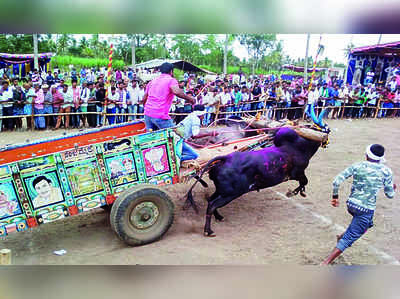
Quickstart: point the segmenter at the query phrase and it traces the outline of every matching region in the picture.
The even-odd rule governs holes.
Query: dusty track
[[[320,149],[313,158],[306,172],[310,182],[306,190],[308,195],[306,199],[299,197],[288,200],[282,198],[277,192],[285,194],[288,188],[297,187],[297,182],[285,183],[274,188],[247,194],[221,209],[220,213],[226,217],[226,222],[213,224],[217,238],[206,238],[201,235],[204,223],[205,196],[212,194],[212,188],[206,189],[198,185],[193,195],[202,208],[199,216],[190,211],[181,211],[182,203],[179,199],[189,186],[182,184],[167,187],[176,205],[175,223],[161,241],[146,246],[131,248],[119,241],[110,228],[107,212],[99,210],[40,227],[27,232],[14,234],[0,240],[0,248],[12,248],[14,264],[283,264],[318,264],[334,246],[338,226],[346,227],[351,219],[345,209],[344,203],[349,192],[350,182],[345,183],[341,189],[341,206],[337,208],[330,207],[331,183],[335,175],[353,162],[364,159],[364,149],[370,143],[381,143],[387,148],[386,161],[395,173],[395,181],[400,167],[400,145],[399,140],[400,120],[379,120],[337,121],[327,120],[332,129],[331,143],[328,149]],[[380,192],[375,217],[375,226],[363,237],[363,241],[354,244],[336,263],[343,264],[386,264],[392,261],[381,256],[377,251],[400,260],[400,207],[398,203],[399,195],[393,200],[386,199]],[[0,143],[22,142],[29,138],[38,138],[63,133],[59,132],[36,132],[0,133]],[[67,249],[67,254],[63,256],[54,256],[53,251],[58,249]]]

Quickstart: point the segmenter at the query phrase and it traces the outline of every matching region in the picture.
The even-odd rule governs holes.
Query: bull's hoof
[[[217,219],[216,217],[216,222],[225,222],[224,218]]]
[[[207,237],[216,237],[216,234],[213,232],[204,232],[204,236]]]
[[[296,194],[294,192],[289,190],[286,194],[287,197],[292,197]]]
[[[302,191],[301,190],[300,195],[305,198],[306,197],[307,197],[306,193]]]

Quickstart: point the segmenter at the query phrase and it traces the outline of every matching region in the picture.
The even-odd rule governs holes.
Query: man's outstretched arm
[[[334,206],[338,206],[339,202],[338,196],[340,185],[348,178],[354,174],[355,169],[353,165],[347,168],[338,175],[335,178],[333,182],[332,204]]]
[[[394,185],[393,182],[393,178],[391,170],[385,178],[384,183],[384,192],[387,198],[393,198],[395,193],[396,187],[395,183]]]
[[[170,87],[173,94],[180,98],[182,98],[188,101],[189,103],[194,104],[196,102],[195,98],[189,95],[185,94],[183,90],[177,85],[174,85]]]

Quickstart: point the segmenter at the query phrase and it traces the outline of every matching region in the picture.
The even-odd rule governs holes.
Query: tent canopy
[[[34,54],[18,54],[0,53],[0,68],[4,68],[8,69],[12,65],[12,74],[18,77],[25,77],[28,72],[34,68]],[[38,53],[38,61],[40,69],[47,71],[47,65],[51,59],[51,57],[55,55],[54,53]]]
[[[353,55],[369,55],[386,56],[390,57],[391,56],[396,56],[400,55],[400,41],[396,42],[392,42],[383,44],[366,46],[355,48],[351,51],[352,56]]]
[[[194,65],[189,62],[182,60],[162,59],[154,59],[138,64],[136,64],[136,68],[142,68],[149,69],[156,68],[160,67],[163,63],[167,62],[173,64],[175,68],[190,72],[202,72],[208,74],[216,74],[212,72],[198,67]]]
[[[1,62],[9,64],[20,64],[30,62],[34,60],[34,54],[18,54],[0,53],[0,62]],[[44,61],[48,61],[52,58],[51,57],[55,55],[54,53],[39,53],[38,56],[38,60]]]
[[[291,65],[286,64],[282,66],[283,68],[291,70],[296,72],[303,73],[304,73],[304,67]],[[316,68],[315,70],[316,72],[320,72],[324,70],[323,68]],[[314,70],[313,69],[312,67],[307,69],[307,72],[310,73]]]
[[[352,49],[348,57],[347,78],[346,82],[354,85],[365,84],[366,73],[371,70],[375,73],[374,82],[382,84],[393,75],[393,71],[396,66],[400,64],[400,41],[392,42],[359,47]]]

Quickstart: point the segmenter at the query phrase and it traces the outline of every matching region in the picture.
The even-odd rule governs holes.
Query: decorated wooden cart
[[[181,171],[180,159],[183,141],[174,128],[146,133],[144,123],[139,121],[132,123],[107,127],[19,145],[12,145],[0,149],[0,236],[4,237],[13,232],[27,230],[31,228],[101,207],[112,207],[110,215],[112,228],[123,241],[130,245],[139,245],[152,242],[162,237],[172,224],[174,206],[169,195],[158,186],[178,183],[184,177],[188,178],[195,169],[187,168]],[[203,164],[217,154],[223,154],[237,150],[249,150],[266,142],[266,136],[257,136],[231,142],[203,150]]]

